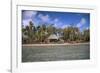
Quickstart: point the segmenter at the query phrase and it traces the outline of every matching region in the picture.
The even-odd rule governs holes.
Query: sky
[[[48,26],[48,25],[53,24],[54,27],[58,28],[62,28],[63,29],[69,26],[75,26],[79,28],[80,30],[89,29],[90,27],[90,14],[89,13],[85,13],[73,12],[60,12],[46,11],[40,11],[26,10],[22,10],[22,25],[26,26],[29,25],[29,21],[32,21],[34,24],[36,26],[44,24]]]

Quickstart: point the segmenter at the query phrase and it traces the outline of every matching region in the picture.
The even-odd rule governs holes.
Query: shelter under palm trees
[[[50,42],[55,42],[59,40],[59,37],[57,35],[53,34],[52,34],[46,39]]]

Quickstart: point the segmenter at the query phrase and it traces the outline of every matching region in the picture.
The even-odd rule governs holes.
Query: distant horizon
[[[89,13],[85,13],[71,12],[60,12],[46,11],[41,11],[27,10],[22,10],[22,25],[26,26],[29,25],[29,21],[32,21],[34,24],[34,26],[38,26],[44,24],[47,26],[53,24],[54,27],[58,28],[62,28],[63,29],[67,27],[72,26],[78,27],[81,31],[85,29],[90,29],[90,14]]]

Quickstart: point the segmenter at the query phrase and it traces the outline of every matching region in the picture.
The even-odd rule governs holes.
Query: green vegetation
[[[90,30],[88,29],[86,29],[82,31],[80,31],[78,27],[74,26],[70,26],[66,28],[63,29],[54,27],[53,24],[47,26],[46,24],[41,25],[37,26],[36,26],[31,22],[33,21],[30,21],[28,26],[22,26],[22,42],[23,44],[27,44],[28,42],[28,44],[43,43],[47,43],[48,39],[47,39],[50,35],[54,34],[60,38],[54,43],[56,43],[63,40],[65,42],[73,43],[74,41],[75,43],[82,42],[89,42],[90,40]]]

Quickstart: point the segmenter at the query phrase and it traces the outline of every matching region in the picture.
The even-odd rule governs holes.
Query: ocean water
[[[27,47],[23,46],[25,47],[22,47],[22,62],[38,62],[53,61],[61,61],[65,60],[63,61],[67,60],[65,61],[70,60],[83,60],[90,59],[90,44],[82,44],[78,45],[72,45],[60,46],[62,45],[56,46],[41,46]]]

